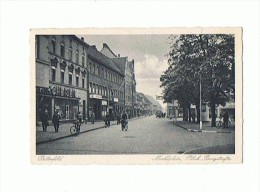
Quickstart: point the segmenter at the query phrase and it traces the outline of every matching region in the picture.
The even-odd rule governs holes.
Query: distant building
[[[117,66],[121,71],[124,75],[124,106],[127,112],[130,116],[130,117],[134,117],[137,115],[136,100],[136,84],[134,66],[134,60],[130,61],[128,61],[128,57],[120,57],[120,55],[116,56],[113,52],[109,47],[108,45],[104,43],[101,52],[103,54],[110,58]]]
[[[124,99],[124,75],[114,62],[106,56],[97,50],[95,46],[91,46],[87,51],[88,62],[89,74],[89,116],[93,112],[95,113],[96,119],[103,119],[108,111],[113,118],[117,113],[121,113],[124,108],[125,97]]]

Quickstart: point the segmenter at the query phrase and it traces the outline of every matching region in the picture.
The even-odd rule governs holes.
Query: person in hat
[[[55,112],[52,119],[52,122],[54,126],[55,132],[58,132],[59,126],[60,116],[57,109],[56,111],[55,109]]]

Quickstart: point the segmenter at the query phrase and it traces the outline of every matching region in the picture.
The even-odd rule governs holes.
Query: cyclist
[[[74,123],[75,126],[77,130],[77,132],[80,132],[81,122],[78,120],[77,119]]]
[[[124,111],[124,113],[122,114],[121,127],[123,132],[123,130],[127,131],[128,127],[128,123],[127,119],[128,119],[126,111]]]
[[[77,119],[81,125],[82,120],[82,116],[80,110],[77,114]]]

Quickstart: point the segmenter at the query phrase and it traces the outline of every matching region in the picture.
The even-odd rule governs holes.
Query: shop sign
[[[102,100],[102,105],[107,105],[107,101]]]
[[[92,94],[91,93],[90,98],[101,99],[102,99],[102,96],[101,95],[93,94]]]
[[[118,98],[114,98],[114,102],[118,102]]]
[[[48,95],[55,96],[70,97],[74,98],[76,97],[76,93],[75,90],[72,89],[53,86],[52,87],[50,86],[49,88],[36,86],[36,92],[37,94]]]

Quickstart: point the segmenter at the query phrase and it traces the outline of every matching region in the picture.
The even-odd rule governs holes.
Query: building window
[[[107,79],[107,72],[108,71],[104,70],[104,78]]]
[[[79,64],[79,53],[77,49],[76,54],[76,63]]]
[[[95,93],[98,94],[99,94],[98,91],[98,85],[96,85],[96,88]]]
[[[69,73],[69,85],[72,85],[72,73]]]
[[[83,53],[82,58],[82,65],[84,68],[85,64],[85,55]]]
[[[76,85],[78,88],[79,84],[79,76],[77,74],[76,79]]]
[[[93,86],[92,89],[93,87],[92,92],[93,93],[95,94],[95,84],[93,82]]]
[[[72,61],[72,47],[70,47],[69,50],[69,60]]]
[[[82,88],[85,88],[85,79],[86,78],[82,77]]]
[[[92,73],[95,74],[95,65],[93,63],[92,68]]]
[[[89,83],[89,93],[92,93],[92,83]]]
[[[97,65],[96,68],[95,74],[98,75],[99,75],[99,67]]]
[[[60,52],[62,53],[60,53],[61,57],[65,57],[65,48],[64,43],[61,43],[61,48]]]
[[[88,67],[90,67],[88,69],[90,73],[92,69],[92,65],[89,61],[89,63]]]
[[[56,79],[56,69],[57,68],[53,67],[51,69],[51,78],[54,83]]]
[[[64,84],[64,79],[65,75],[64,70],[61,70],[61,83]]]
[[[54,38],[51,39],[52,49],[52,53],[54,53],[55,55],[56,51],[56,39]]]

